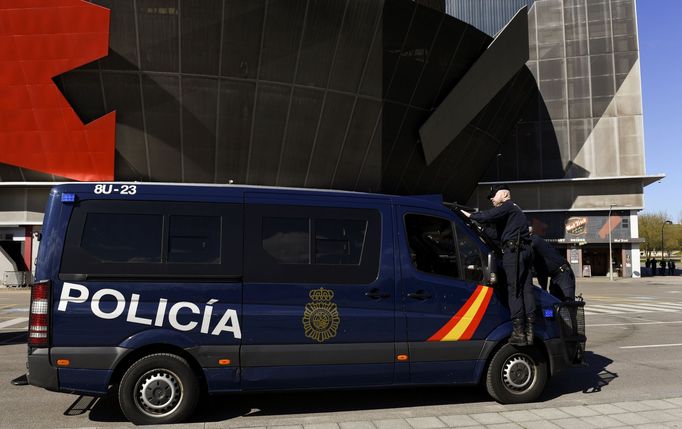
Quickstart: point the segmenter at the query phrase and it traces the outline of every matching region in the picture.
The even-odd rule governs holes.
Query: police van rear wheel
[[[531,402],[538,398],[544,389],[548,378],[547,363],[538,349],[534,347],[519,347],[506,344],[496,352],[490,362],[486,376],[486,385],[488,393],[497,401],[504,404]]]
[[[147,356],[140,359],[131,365],[122,377],[118,391],[119,403],[124,414],[133,424],[162,424],[180,422],[189,417],[195,409],[199,395],[199,385],[196,377],[186,360],[176,355],[161,353]]]

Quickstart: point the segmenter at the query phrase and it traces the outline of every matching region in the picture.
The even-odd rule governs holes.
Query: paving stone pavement
[[[669,399],[633,401],[579,406],[535,408],[524,410],[491,412],[467,414],[453,414],[425,417],[412,417],[341,422],[335,423],[288,425],[268,425],[267,429],[428,429],[432,428],[495,429],[550,429],[563,428],[567,429],[618,428],[653,429],[682,428],[682,396]],[[237,429],[263,427],[261,422],[246,427],[243,420],[218,423],[214,427]]]

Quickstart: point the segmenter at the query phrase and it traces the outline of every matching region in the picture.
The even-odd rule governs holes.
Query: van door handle
[[[425,300],[431,298],[432,296],[431,294],[423,290],[418,290],[418,291],[406,294],[410,298],[411,298],[419,300]]]
[[[378,288],[374,288],[364,294],[366,296],[373,299],[382,299],[390,297],[390,294],[386,292],[381,292]]]

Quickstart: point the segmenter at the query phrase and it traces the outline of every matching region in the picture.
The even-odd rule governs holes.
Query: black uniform
[[[536,307],[533,292],[532,280],[530,271],[532,254],[526,216],[516,204],[508,200],[499,206],[491,209],[472,214],[470,218],[478,222],[495,224],[503,253],[502,261],[507,281],[508,299],[512,319],[521,318],[533,315]],[[519,283],[517,288],[517,278]]]
[[[545,290],[548,290],[547,283],[549,278],[549,292],[553,295],[561,300],[575,300],[575,277],[570,265],[567,260],[560,255],[554,248],[541,237],[534,234],[531,235],[533,254],[533,263],[540,286]]]

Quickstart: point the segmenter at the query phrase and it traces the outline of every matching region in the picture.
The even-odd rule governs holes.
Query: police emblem
[[[322,288],[309,291],[309,296],[312,301],[306,304],[302,321],[306,336],[319,342],[323,342],[336,336],[340,321],[336,303],[331,302],[334,296],[334,291]]]

